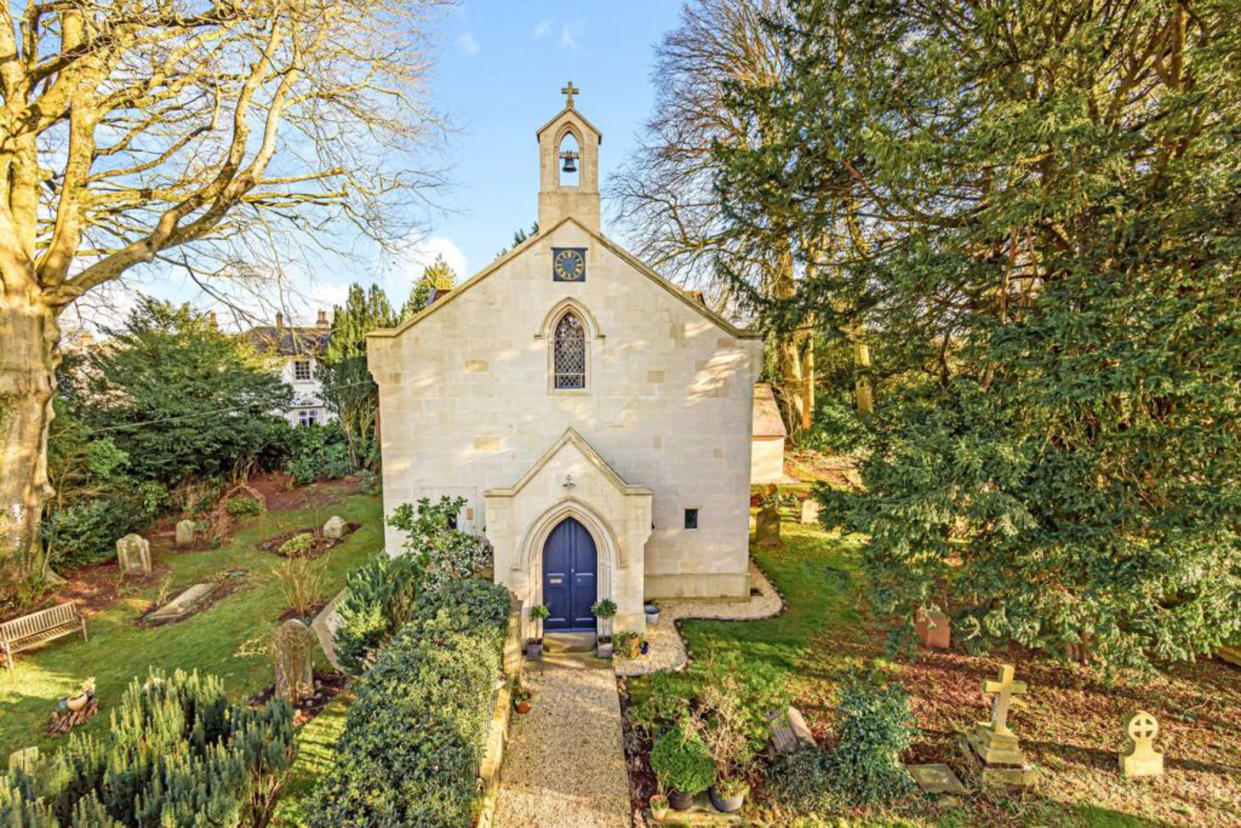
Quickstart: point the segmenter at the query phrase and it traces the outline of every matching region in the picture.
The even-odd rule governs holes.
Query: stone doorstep
[[[182,618],[213,593],[222,585],[217,582],[206,582],[192,585],[180,593],[167,604],[147,616],[147,621],[159,621],[176,620]]]
[[[561,632],[545,633],[543,639],[544,654],[570,653],[574,652],[581,653],[594,652],[596,637],[594,632]]]
[[[655,820],[652,814],[652,821],[661,825],[681,825],[692,826],[715,825],[738,825],[744,822],[741,812],[727,814],[717,811],[712,804],[708,793],[704,792],[696,795],[690,809],[683,811],[674,810],[670,808],[667,815],[661,820]]]

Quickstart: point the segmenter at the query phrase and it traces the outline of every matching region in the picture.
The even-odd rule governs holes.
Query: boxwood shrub
[[[459,826],[471,824],[477,792],[476,779],[493,705],[497,677],[500,673],[509,602],[506,588],[471,578],[419,596],[411,619],[378,654],[374,664],[361,678],[337,747],[335,764],[313,796],[311,826]]]

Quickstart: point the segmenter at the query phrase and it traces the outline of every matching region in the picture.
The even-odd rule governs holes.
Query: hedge
[[[509,598],[506,588],[474,579],[447,584],[443,589],[419,595],[412,618],[378,654],[374,665],[361,678],[337,747],[334,767],[313,795],[310,824],[315,828],[331,826],[459,826],[471,824],[477,793],[476,779],[491,716],[507,621]]]

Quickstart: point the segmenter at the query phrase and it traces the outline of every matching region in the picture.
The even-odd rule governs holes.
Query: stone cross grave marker
[[[1159,730],[1158,723],[1154,716],[1142,710],[1138,710],[1131,714],[1126,721],[1126,734],[1130,743],[1126,750],[1120,754],[1119,760],[1121,772],[1127,778],[1146,776],[1161,776],[1163,772],[1163,754],[1154,748],[1153,741]]]
[[[1003,665],[995,679],[984,680],[981,688],[983,692],[994,696],[990,720],[976,725],[962,741],[962,748],[973,763],[981,763],[981,776],[984,783],[1024,787],[1034,784],[1038,772],[1028,764],[1025,754],[1020,748],[1018,739],[1008,727],[1007,720],[1013,697],[1026,693],[1026,683],[1014,681],[1014,668],[1010,665]]]
[[[314,693],[313,671],[313,644],[310,629],[299,620],[290,619],[276,629],[272,641],[272,652],[275,671],[275,696],[295,703],[309,697]]]
[[[122,573],[138,571],[148,575],[151,570],[151,561],[148,541],[140,535],[131,533],[116,541],[116,545],[118,564]]]
[[[1014,669],[1011,665],[1002,665],[996,680],[984,680],[982,687],[984,693],[994,694],[991,720],[987,724],[995,735],[1006,736],[1013,736],[1012,732],[1007,725],[1007,719],[1011,702],[1013,696],[1026,694],[1026,686],[1024,682],[1013,681]]]

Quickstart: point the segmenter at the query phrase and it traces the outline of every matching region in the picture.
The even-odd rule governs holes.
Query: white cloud
[[[580,52],[580,43],[579,38],[582,33],[583,26],[577,22],[566,22],[562,25],[559,42],[559,46],[575,55]]]
[[[429,237],[413,236],[406,239],[401,245],[396,256],[396,271],[394,278],[402,282],[404,291],[408,291],[414,280],[420,276],[424,268],[434,262],[437,257],[441,255],[457,275],[458,282],[464,281],[469,276],[465,254],[451,239],[443,236],[433,236]],[[401,295],[403,300],[403,294],[399,289],[397,294],[389,295]]]
[[[478,54],[480,50],[480,46],[472,32],[467,31],[457,36],[456,43],[461,52],[467,56],[473,56]]]
[[[551,34],[552,28],[552,24],[551,20],[544,19],[535,25],[532,32],[535,39],[542,39],[547,37]]]

